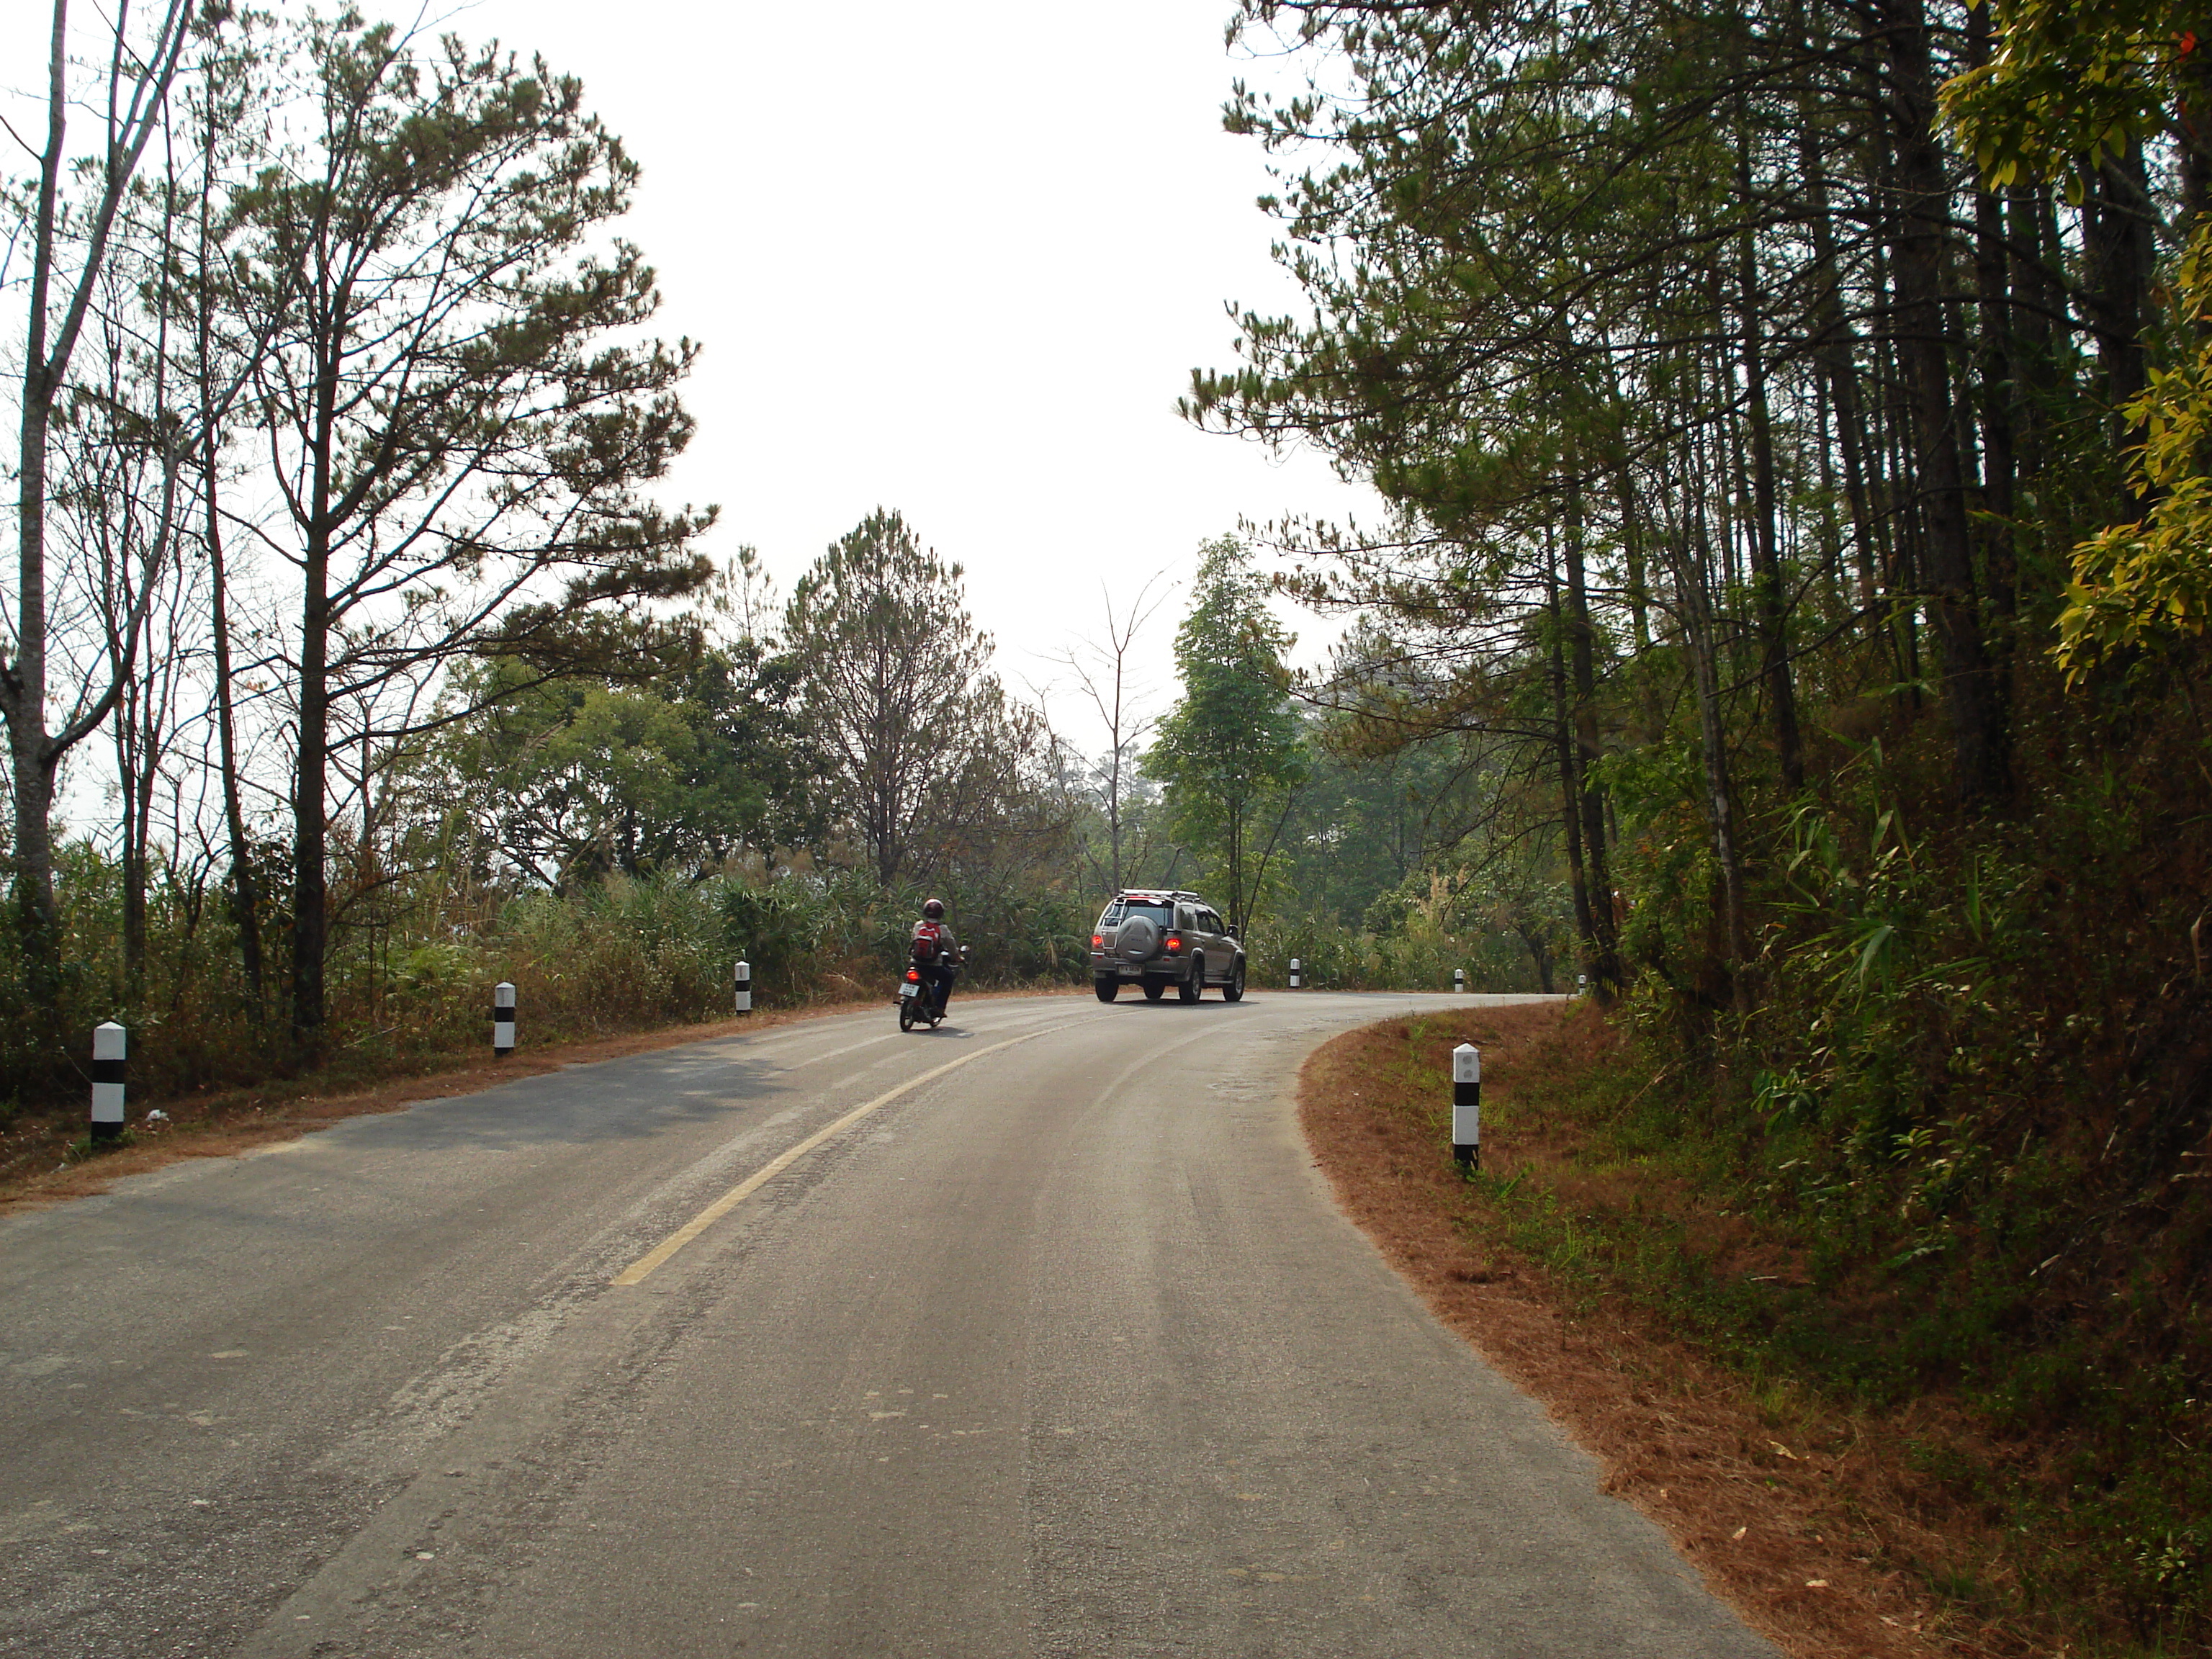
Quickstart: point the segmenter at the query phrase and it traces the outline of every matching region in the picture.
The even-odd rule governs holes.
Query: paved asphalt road
[[[1297,1064],[1326,1035],[1405,1008],[1405,997],[1256,994],[1239,1006],[1048,998],[965,1003],[939,1032],[900,1036],[889,1007],[557,1073],[342,1126],[248,1158],[188,1163],[0,1227],[0,1653],[62,1659],[191,1656],[1498,1656],[1500,1659],[1771,1655],[1693,1580],[1653,1526],[1598,1491],[1595,1467],[1428,1315],[1335,1209],[1297,1134],[1291,1096]]]

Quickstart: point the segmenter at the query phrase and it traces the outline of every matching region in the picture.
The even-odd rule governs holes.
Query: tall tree
[[[1097,795],[1107,830],[1108,858],[1101,872],[1108,893],[1120,892],[1125,884],[1123,859],[1127,792],[1139,750],[1154,722],[1139,709],[1144,689],[1132,678],[1131,657],[1137,636],[1160,603],[1150,598],[1157,575],[1141,586],[1124,612],[1117,616],[1111,593],[1103,593],[1103,635],[1089,638],[1055,659],[1076,676],[1078,685],[1107,732],[1109,748],[1096,769]]]
[[[283,305],[260,304],[263,332],[248,331],[227,289],[238,278],[228,250],[243,228],[229,199],[269,156],[272,110],[280,95],[270,54],[264,51],[265,15],[250,13],[238,20],[228,41],[207,41],[199,53],[187,103],[190,138],[198,153],[198,177],[189,196],[189,245],[179,262],[191,307],[185,377],[191,388],[199,430],[197,461],[200,535],[206,562],[218,781],[228,847],[230,896],[247,1007],[256,1025],[266,1018],[265,959],[259,885],[245,805],[245,759],[240,733],[234,567],[222,506],[232,416]],[[173,161],[170,188],[184,194]]]
[[[987,669],[993,642],[976,629],[965,607],[962,568],[925,548],[898,513],[879,508],[826,550],[795,586],[786,611],[783,638],[798,666],[800,717],[825,757],[824,804],[833,820],[854,836],[883,887],[931,872],[953,842],[994,812],[1012,756],[1004,692]]]
[[[148,146],[163,126],[169,94],[191,33],[195,9],[190,0],[167,0],[142,25],[124,8],[112,14],[104,82],[94,100],[104,109],[104,125],[87,169],[88,192],[80,204],[64,200],[64,176],[71,161],[67,115],[82,90],[71,86],[67,0],[54,0],[49,39],[45,140],[20,241],[29,252],[15,470],[18,481],[15,607],[0,669],[0,709],[9,735],[16,895],[21,942],[33,1003],[51,1007],[58,982],[59,962],[51,821],[58,773],[64,756],[98,728],[123,692],[158,562],[141,563],[142,594],[125,605],[123,630],[62,700],[58,726],[51,673],[57,589],[50,532],[49,470],[55,415],[70,386],[72,367],[99,292],[109,278],[118,225]]]
[[[1220,890],[1229,921],[1241,931],[1251,919],[1295,797],[1309,770],[1299,723],[1291,706],[1285,654],[1293,641],[1267,609],[1268,583],[1251,568],[1250,555],[1238,540],[1224,537],[1202,548],[1188,612],[1176,634],[1175,656],[1183,692],[1162,723],[1143,766],[1167,787],[1170,820],[1183,843],[1205,860]]]
[[[558,632],[566,612],[690,592],[711,574],[689,544],[711,516],[664,513],[639,494],[686,445],[694,426],[675,394],[696,349],[635,339],[659,305],[652,272],[635,247],[604,233],[627,210],[638,171],[615,137],[584,110],[581,82],[447,36],[434,43],[351,14],[303,22],[295,49],[308,76],[309,133],[240,201],[255,280],[234,290],[239,304],[267,311],[253,397],[280,513],[256,533],[297,573],[297,649],[289,664],[295,723],[292,1028],[311,1047],[325,1019],[332,755],[347,742],[396,741],[415,726],[409,714],[379,722],[377,704],[465,651],[520,654]],[[333,724],[350,708],[362,730]]]

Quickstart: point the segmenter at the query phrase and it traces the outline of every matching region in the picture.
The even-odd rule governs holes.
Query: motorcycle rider
[[[940,1016],[945,1012],[959,963],[960,948],[952,931],[945,924],[945,907],[941,900],[931,896],[922,907],[922,919],[914,926],[909,951],[925,986],[936,998],[936,1006]]]

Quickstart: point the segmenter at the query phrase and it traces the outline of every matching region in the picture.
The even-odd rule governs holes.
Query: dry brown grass
[[[353,1116],[398,1110],[423,1101],[464,1095],[520,1077],[884,1006],[888,1012],[890,998],[850,982],[844,1000],[539,1048],[525,1045],[503,1061],[483,1051],[443,1056],[428,1066],[363,1087],[331,1091],[313,1076],[273,1081],[254,1089],[179,1098],[131,1098],[131,1141],[86,1158],[70,1151],[88,1131],[82,1120],[32,1119],[0,1139],[0,1210],[58,1202],[104,1192],[112,1182],[185,1159],[234,1156],[276,1141],[291,1139]],[[957,993],[957,1002],[1075,993],[1076,988]],[[149,1128],[143,1115],[157,1106],[169,1115],[170,1122]]]
[[[1639,1312],[1610,1301],[1583,1311],[1547,1272],[1485,1238],[1483,1204],[1449,1162],[1448,1100],[1414,1097],[1401,1074],[1410,1030],[1402,1018],[1336,1037],[1310,1057],[1301,1078],[1301,1119],[1310,1146],[1346,1210],[1444,1322],[1547,1410],[1605,1468],[1605,1486],[1662,1525],[1710,1586],[1793,1659],[1853,1659],[1858,1656],[2014,1656],[2045,1650],[1938,1601],[1902,1563],[1943,1563],[1978,1523],[1910,1470],[1903,1440],[1913,1425],[1870,1422],[1796,1398],[1765,1400]],[[1540,1050],[1546,1066],[1586,1063],[1613,1039],[1597,1020],[1564,1021],[1556,1004],[1456,1012],[1430,1020],[1423,1037],[1444,1048],[1471,1039],[1482,1048],[1486,1105],[1510,1103],[1515,1079]],[[1502,1175],[1530,1164],[1565,1196],[1620,1204],[1618,1177],[1604,1189],[1578,1188],[1573,1157],[1583,1133],[1571,1121],[1514,1115],[1503,1133],[1486,1113],[1484,1166]],[[1755,1269],[1787,1274],[1792,1264],[1777,1260]],[[1743,1240],[1747,1267],[1759,1247]]]

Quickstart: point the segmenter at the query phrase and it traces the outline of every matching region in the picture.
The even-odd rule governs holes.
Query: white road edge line
[[[639,1285],[687,1244],[763,1185],[812,1150],[886,1105],[924,1085],[963,1066],[1003,1050],[1084,1022],[1079,1021],[1025,1034],[963,1055],[904,1082],[848,1113],[790,1148],[713,1201],[662,1242],[614,1277],[610,1284],[619,1286]]]

